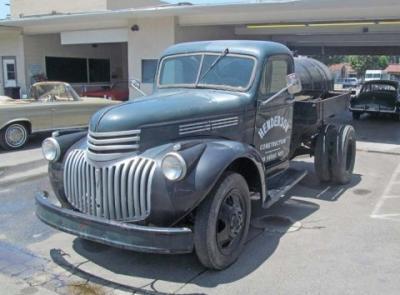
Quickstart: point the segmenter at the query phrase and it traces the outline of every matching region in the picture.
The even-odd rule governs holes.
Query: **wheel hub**
[[[8,144],[13,147],[18,147],[24,143],[26,134],[25,133],[25,132],[21,127],[17,126],[13,126],[6,130],[6,138],[7,144]]]
[[[240,232],[243,226],[243,214],[241,208],[233,208],[232,211],[230,221],[230,235],[233,239],[234,238],[239,235]]]

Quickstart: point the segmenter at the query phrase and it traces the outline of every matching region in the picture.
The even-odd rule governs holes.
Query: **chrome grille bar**
[[[126,221],[137,221],[145,219],[150,214],[150,201],[152,181],[155,169],[155,162],[150,159],[139,157],[131,158],[113,165],[99,168],[88,161],[85,151],[81,150],[73,150],[69,155],[66,161],[64,175],[65,192],[68,202],[76,209],[87,214],[111,220]]]
[[[87,138],[88,151],[88,155],[90,159],[97,160],[101,160],[106,161],[114,159],[126,153],[133,152],[137,152],[140,148],[140,138],[141,130],[128,130],[130,131],[112,132],[95,132],[89,131]]]

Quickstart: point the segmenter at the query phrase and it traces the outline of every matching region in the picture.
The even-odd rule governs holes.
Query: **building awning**
[[[48,15],[4,20],[0,21],[0,26],[18,27],[22,29],[25,34],[57,33],[65,31],[73,31],[81,29],[87,30],[105,28],[115,28],[129,25],[133,20],[142,18],[171,17],[176,17],[179,25],[184,26],[213,25],[278,24],[283,22],[288,23],[332,22],[376,20],[400,20],[400,2],[396,0],[354,0],[350,1],[346,0],[317,1],[313,0],[271,0],[260,3],[195,5],[169,5],[157,7],[85,13]]]

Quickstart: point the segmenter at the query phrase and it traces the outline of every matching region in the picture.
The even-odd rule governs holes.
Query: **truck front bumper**
[[[47,194],[43,192],[36,195],[36,214],[39,219],[48,225],[57,229],[82,238],[115,247],[130,250],[141,252],[164,254],[178,254],[189,253],[193,251],[193,232],[188,228],[165,228],[142,226],[131,224],[107,220],[83,214],[72,210],[59,207],[51,203],[48,199]]]

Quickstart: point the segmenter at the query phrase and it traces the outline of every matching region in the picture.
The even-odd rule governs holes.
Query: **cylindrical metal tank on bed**
[[[325,94],[334,89],[334,82],[333,77],[328,67],[324,64],[312,58],[304,57],[295,57],[295,71],[301,81],[303,90],[302,89],[302,94],[315,94],[323,96]]]

